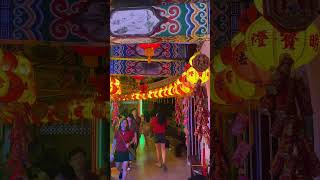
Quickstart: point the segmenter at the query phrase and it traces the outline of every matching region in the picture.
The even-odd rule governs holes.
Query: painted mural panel
[[[154,6],[146,8],[115,9],[111,14],[110,28],[112,33],[111,42],[124,44],[135,43],[167,42],[185,43],[202,41],[208,39],[210,34],[209,25],[209,16],[208,18],[209,6],[205,3],[188,3],[184,4],[175,4],[160,6]],[[137,22],[133,22],[135,18],[140,19],[137,27]],[[142,16],[143,14],[146,15],[142,18],[137,18]],[[141,33],[137,33],[139,29]]]
[[[185,63],[183,62],[169,62],[171,63],[165,62],[152,62],[152,63],[137,61],[133,61],[118,60],[114,61],[110,61],[110,74],[115,75],[113,74],[132,75],[140,75],[157,76],[161,76],[165,77],[178,75],[182,74],[184,69]]]
[[[121,10],[115,11],[111,14],[110,19],[110,32],[112,36],[118,36],[122,37],[129,36],[147,36],[152,35],[156,28],[160,22],[160,18],[156,16],[154,9],[137,9],[129,10],[131,9],[127,10]]]
[[[153,58],[158,59],[177,59],[181,60],[187,58],[188,46],[189,45],[183,44],[162,43],[159,48],[155,49]],[[111,46],[111,50],[110,53],[111,57],[115,57],[134,58],[145,57],[143,49],[135,44],[126,45],[122,44],[124,45],[115,45]]]
[[[0,39],[13,40],[36,40],[49,41],[80,42],[90,42],[105,43],[108,30],[106,24],[105,13],[109,11],[106,5],[106,1],[104,0],[87,1],[77,0],[43,0],[21,1],[4,0],[0,2],[1,13],[0,18]]]

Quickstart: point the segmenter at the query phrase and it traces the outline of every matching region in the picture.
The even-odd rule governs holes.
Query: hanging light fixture
[[[155,49],[159,48],[160,46],[160,44],[156,43],[152,44],[139,44],[138,46],[143,49],[144,49],[145,56],[149,57],[148,58],[148,63],[152,62],[151,61],[151,57],[155,55],[154,54]]]

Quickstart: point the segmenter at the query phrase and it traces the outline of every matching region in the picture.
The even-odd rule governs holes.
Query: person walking
[[[137,109],[135,108],[134,107],[131,111],[131,113],[128,117],[127,119],[128,119],[130,129],[135,133],[135,138],[136,138],[135,142],[137,143],[131,145],[132,148],[134,153],[130,154],[130,160],[128,168],[128,171],[131,170],[132,166],[133,166],[132,161],[136,160],[136,154],[137,148],[139,144],[140,134],[140,129],[141,119],[138,115]]]
[[[134,107],[131,111],[131,113],[129,117],[131,118],[131,126],[132,130],[136,132],[137,138],[137,146],[139,143],[140,133],[141,119],[138,115],[137,109],[135,108]],[[137,148],[136,146],[135,148]]]
[[[159,112],[161,113],[157,113],[155,117],[153,117],[150,123],[151,129],[154,136],[155,145],[156,149],[157,161],[156,165],[160,168],[163,168],[164,171],[167,171],[166,160],[166,142],[167,142],[165,134],[166,134],[167,122],[167,120],[164,114],[165,113]]]
[[[119,178],[119,180],[126,180],[127,176],[127,172],[128,164],[130,160],[129,156],[132,150],[131,150],[130,146],[135,143],[136,137],[135,139],[135,135],[133,131],[129,129],[129,125],[127,119],[125,119],[125,118],[120,121],[120,125],[119,129],[116,133],[113,141],[111,155],[111,160],[115,160],[116,166],[120,173]]]

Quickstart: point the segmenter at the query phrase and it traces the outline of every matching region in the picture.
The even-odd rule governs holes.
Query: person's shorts
[[[155,133],[154,138],[155,143],[161,143],[165,144],[167,142],[166,139],[165,134],[156,134]]]
[[[129,153],[128,151],[126,152],[115,152],[114,157],[114,161],[117,162],[123,162],[130,161]]]

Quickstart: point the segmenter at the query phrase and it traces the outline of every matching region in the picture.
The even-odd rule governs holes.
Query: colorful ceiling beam
[[[181,76],[176,79],[172,82],[168,81],[163,83],[162,87],[152,88],[148,88],[144,90],[135,90],[129,94],[119,94],[111,93],[111,99],[114,101],[142,100],[160,98],[164,98],[179,97],[186,96],[190,95],[193,91],[195,84],[200,83],[205,83],[209,80],[210,76],[209,59],[206,55],[197,52],[190,58],[189,62],[185,67],[184,71]]]
[[[179,59],[179,60],[188,58],[187,53],[188,45],[184,44],[183,44],[162,43],[161,43],[159,48],[155,49],[153,58],[160,59]],[[137,45],[135,44],[131,44],[127,45],[123,44],[124,45],[115,45],[111,46],[111,57],[135,58],[144,57],[145,57],[145,53],[143,49]]]
[[[127,44],[142,43],[163,42],[188,43],[193,43],[209,39],[209,16],[208,18],[209,6],[205,3],[187,3],[183,4],[160,6],[156,6],[140,8],[118,9],[112,11],[110,17],[110,24],[111,42],[117,44]]]
[[[76,44],[81,43],[88,44],[88,42],[96,42],[95,44],[105,45],[108,30],[106,25],[100,23],[105,21],[105,12],[109,11],[106,4],[106,1],[99,1],[61,0],[51,0],[45,1],[41,0],[39,1],[1,1],[0,4],[1,9],[0,24],[0,39],[9,41],[8,43],[18,43],[22,41],[25,43],[30,41],[39,41],[62,42],[65,44],[74,43]],[[77,11],[72,9],[77,6]],[[11,13],[16,11],[21,13]]]
[[[166,77],[171,76],[180,75],[183,73],[184,69],[186,63],[181,61],[177,62],[153,62],[156,60],[153,60],[150,64],[146,61],[137,61],[117,60],[113,60],[115,61],[110,61],[110,74],[113,75],[117,74],[119,75],[123,74],[124,75],[134,75],[155,76],[159,76]]]

